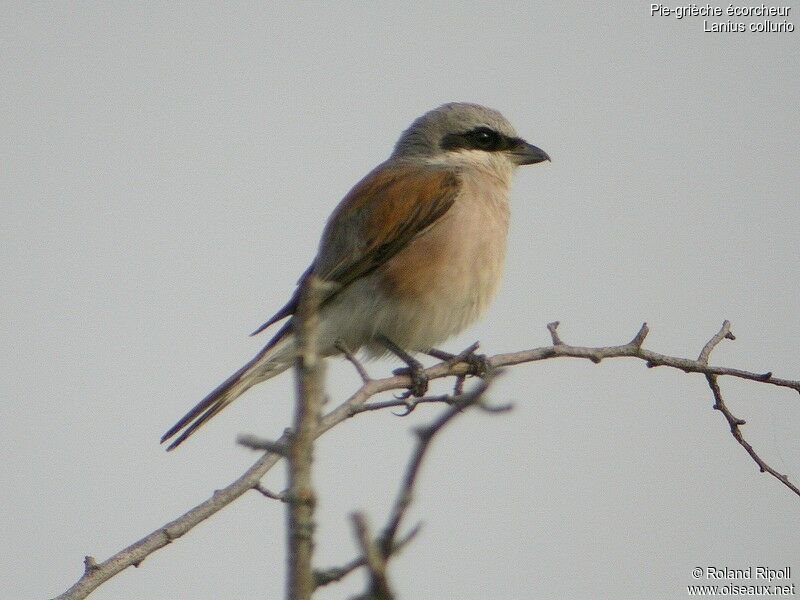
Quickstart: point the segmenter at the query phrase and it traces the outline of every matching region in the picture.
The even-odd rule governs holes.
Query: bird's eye
[[[470,133],[470,137],[475,147],[482,150],[491,151],[499,149],[501,142],[500,134],[488,128],[479,128]]]

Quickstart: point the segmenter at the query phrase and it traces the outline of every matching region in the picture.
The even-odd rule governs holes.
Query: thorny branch
[[[329,569],[317,575],[318,586],[332,582],[332,578],[323,579],[323,574],[330,573],[338,575],[337,581],[359,566],[366,566],[370,574],[370,584],[368,590],[354,600],[390,600],[394,597],[386,575],[386,565],[404,544],[419,531],[421,525],[417,525],[399,542],[395,541],[399,528],[407,510],[413,499],[413,492],[423,460],[436,434],[455,417],[469,407],[476,405],[488,412],[497,413],[499,408],[483,403],[483,396],[496,372],[487,372],[485,378],[470,391],[453,396],[439,396],[429,399],[447,403],[450,407],[430,424],[415,430],[417,441],[386,524],[379,538],[373,540],[363,514],[357,513],[353,515],[358,540],[362,553],[360,558],[339,569]],[[395,399],[399,405],[407,401],[403,399]]]
[[[777,472],[764,461],[743,438],[739,427],[743,422],[733,416],[722,401],[717,379],[724,376],[740,378],[764,384],[788,388],[800,393],[800,381],[774,377],[772,372],[760,373],[707,364],[712,349],[724,338],[731,338],[729,328],[720,336],[719,332],[710,340],[697,360],[663,355],[641,347],[649,330],[645,323],[634,338],[626,344],[596,348],[573,346],[564,343],[557,335],[558,322],[547,325],[554,345],[517,352],[493,355],[485,360],[491,369],[560,357],[581,358],[597,363],[605,359],[625,357],[642,359],[649,368],[663,366],[705,375],[715,396],[715,407],[727,418],[733,437],[741,444],[763,472],[768,472],[800,497],[800,490],[783,475]],[[103,583],[130,566],[137,566],[148,556],[180,537],[251,489],[258,489],[262,477],[282,459],[281,455],[267,451],[242,475],[225,488],[215,491],[210,498],[99,564],[93,557],[86,557],[84,573],[76,583],[55,600],[71,600],[84,598]],[[406,375],[397,375],[381,379],[371,379],[362,368],[363,385],[350,397],[321,418],[314,436],[318,437],[340,423],[364,411],[370,398],[382,392],[407,388],[411,379]],[[424,370],[430,380],[452,376],[461,379],[472,373],[473,366],[466,362],[452,363],[444,361]],[[285,445],[290,441],[285,432],[274,444]]]
[[[479,403],[490,382],[490,377],[479,382],[470,392],[449,399],[450,407],[429,425],[416,430],[418,441],[404,476],[399,493],[392,507],[388,522],[381,535],[381,551],[384,557],[389,557],[396,535],[407,509],[412,502],[414,486],[424,457],[435,435],[449,422],[466,408]]]

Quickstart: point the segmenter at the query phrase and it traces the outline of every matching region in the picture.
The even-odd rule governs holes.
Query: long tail
[[[252,386],[283,372],[293,364],[293,335],[286,335],[275,343],[271,342],[250,361],[211,392],[161,437],[162,444],[183,430],[177,438],[167,447],[167,451],[171,451],[182,443],[198,429]]]

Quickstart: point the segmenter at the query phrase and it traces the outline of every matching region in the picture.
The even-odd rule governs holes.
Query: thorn
[[[289,449],[287,444],[282,442],[278,442],[261,438],[250,434],[242,434],[237,437],[237,443],[250,449],[255,450],[266,451],[286,457],[288,454]]]
[[[287,502],[288,495],[287,491],[282,492],[278,493],[273,492],[265,488],[259,483],[252,488],[260,493],[265,497],[283,502]]]
[[[557,328],[559,327],[560,323],[559,321],[555,321],[547,324],[547,328],[550,333],[552,341],[554,346],[560,346],[564,344],[557,332]]]
[[[100,568],[98,564],[97,564],[96,560],[93,556],[87,555],[84,559],[85,574],[88,574]]]
[[[490,405],[484,402],[480,402],[476,405],[483,411],[489,413],[504,413],[513,410],[514,404],[509,402],[504,404],[496,405]]]
[[[631,342],[631,344],[640,349],[642,345],[649,332],[648,324],[645,321]]]

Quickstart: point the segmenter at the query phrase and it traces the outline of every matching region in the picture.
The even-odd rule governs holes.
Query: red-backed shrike
[[[389,349],[424,353],[477,320],[495,295],[502,275],[509,216],[508,194],[515,167],[549,160],[547,153],[519,138],[510,123],[497,111],[475,104],[449,103],[422,115],[402,134],[390,158],[362,179],[338,205],[325,226],[316,258],[299,283],[311,274],[338,284],[321,309],[317,348],[324,357],[339,353],[337,344],[353,351],[364,348],[369,356],[382,355]],[[284,319],[289,318],[263,349],[250,361],[208,395],[162,437],[162,443],[180,433],[167,449],[177,446],[251,386],[275,376],[294,364],[295,352],[292,315],[297,308],[299,292],[254,334]]]

